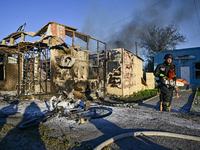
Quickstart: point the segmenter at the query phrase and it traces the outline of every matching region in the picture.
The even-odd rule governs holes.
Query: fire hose
[[[147,131],[141,131],[137,132],[131,132],[118,135],[111,138],[105,141],[93,149],[96,150],[100,150],[104,147],[120,139],[129,137],[144,136],[163,136],[168,137],[179,138],[183,139],[188,140],[200,141],[200,137],[194,136],[192,136],[180,134],[165,132],[148,131]]]

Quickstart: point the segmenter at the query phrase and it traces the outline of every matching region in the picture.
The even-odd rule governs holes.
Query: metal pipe
[[[47,53],[47,49],[45,47],[45,67],[46,73],[45,86],[45,92],[47,95],[47,74],[48,76],[47,67],[47,56],[48,58]]]
[[[75,37],[75,33],[73,32],[72,45],[73,49],[74,47]]]
[[[104,56],[105,57],[104,64],[104,98],[105,100],[106,90],[106,83],[107,69],[107,60],[106,59],[107,55],[106,57],[107,52],[107,48],[106,45],[107,46],[105,42],[105,47]]]
[[[41,56],[42,58],[41,54],[42,56],[41,52],[40,43],[39,44],[39,64],[38,62],[39,66],[37,69],[40,67],[40,73],[39,71],[40,75],[39,83],[40,85],[40,94],[41,92],[41,87],[42,89],[41,80],[42,77],[41,76],[42,62]]]
[[[20,95],[20,85],[21,87],[20,82],[20,44],[18,44],[18,95]]]
[[[135,42],[136,48],[136,56],[138,56],[138,51],[137,42]]]
[[[35,59],[33,58],[33,79],[34,91],[33,89],[35,95]],[[34,46],[33,48],[33,55],[34,56],[35,50],[34,51]],[[31,71],[32,73],[32,68]]]
[[[97,70],[98,78],[97,76],[98,82],[99,83],[100,83],[99,70],[100,69],[99,64],[99,42],[97,40],[97,63],[98,69]],[[99,90],[99,86],[98,84],[98,88]]]
[[[25,77],[26,77],[26,83],[28,83],[28,55],[27,55],[27,50],[26,50],[26,74]],[[29,89],[32,87],[29,87]],[[30,85],[29,86],[30,86]]]

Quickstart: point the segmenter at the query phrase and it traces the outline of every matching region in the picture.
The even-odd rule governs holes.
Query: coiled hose
[[[105,141],[93,149],[96,150],[100,150],[104,147],[120,139],[129,137],[144,136],[164,136],[168,137],[179,138],[189,140],[200,141],[200,137],[194,136],[192,136],[180,134],[165,132],[148,131],[147,131],[141,131],[137,132],[131,132],[118,135],[111,138]]]

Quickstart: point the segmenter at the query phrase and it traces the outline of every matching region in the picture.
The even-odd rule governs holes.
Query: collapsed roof
[[[19,45],[27,45],[29,46],[34,45],[36,48],[39,44],[39,46],[44,47],[50,47],[58,45],[61,45],[65,47],[68,47],[68,44],[63,41],[63,39],[66,39],[66,35],[72,38],[73,38],[72,45],[73,48],[74,46],[74,38],[76,37],[84,41],[89,45],[89,39],[92,39],[102,43],[105,44],[105,43],[101,41],[91,37],[88,35],[79,32],[78,33],[76,28],[71,27],[57,23],[53,22],[50,22],[45,25],[38,31],[36,33],[34,32],[26,32],[21,30],[13,33],[2,39],[4,40],[0,41],[0,53],[4,52],[5,53],[17,53],[17,47],[19,47]],[[40,40],[36,41],[25,41],[25,36],[36,37],[36,36],[40,36],[41,37]],[[20,47],[20,51],[23,51],[23,49],[24,48]],[[19,42],[15,41],[20,38],[21,38]]]

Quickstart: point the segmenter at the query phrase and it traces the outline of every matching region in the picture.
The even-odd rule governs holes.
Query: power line
[[[113,23],[113,24],[106,26],[103,27],[98,29],[92,31],[94,31],[99,30],[112,25],[123,21],[130,18],[135,15],[147,10],[165,1],[166,0],[163,0],[150,6],[145,9],[138,12],[132,15],[118,21]]]
[[[199,27],[200,25],[200,21],[197,9],[195,0],[194,1],[194,3],[197,16],[199,23]]]

